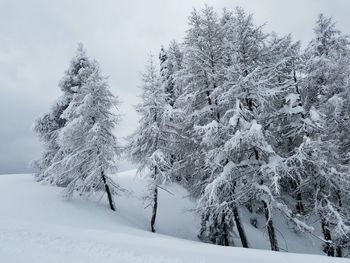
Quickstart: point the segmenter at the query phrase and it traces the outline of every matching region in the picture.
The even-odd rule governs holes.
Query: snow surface
[[[7,263],[53,263],[57,262],[68,263],[92,262],[115,263],[121,262],[166,263],[204,263],[208,262],[265,263],[314,263],[349,262],[349,259],[338,259],[315,255],[297,254],[231,247],[222,247],[198,242],[196,235],[199,227],[198,218],[189,210],[195,206],[186,196],[186,191],[178,186],[168,186],[173,195],[160,191],[159,212],[156,226],[159,233],[155,234],[149,232],[149,219],[150,209],[143,209],[147,205],[142,200],[142,196],[145,190],[145,180],[135,177],[135,171],[127,171],[119,174],[117,178],[120,184],[130,191],[115,200],[119,211],[113,212],[108,209],[105,200],[105,196],[96,196],[88,200],[82,198],[71,201],[63,201],[60,188],[35,183],[31,175],[0,175],[0,263]],[[253,239],[256,247],[266,248],[266,240],[261,233],[257,232],[257,238]],[[248,226],[247,232],[250,236],[253,232]],[[308,242],[299,244],[304,249]]]

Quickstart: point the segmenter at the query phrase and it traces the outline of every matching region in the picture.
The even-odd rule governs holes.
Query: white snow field
[[[143,208],[147,205],[143,202],[141,193],[145,191],[145,180],[135,177],[135,170],[118,174],[117,178],[120,184],[131,192],[116,198],[117,212],[109,211],[105,201],[105,196],[87,200],[83,198],[65,202],[61,197],[61,189],[36,183],[31,175],[0,175],[0,263],[53,263],[57,262],[68,263],[92,262],[97,263],[140,263],[181,263],[232,262],[241,263],[314,263],[349,262],[349,259],[329,258],[325,256],[289,253],[252,249],[245,249],[237,247],[222,247],[199,242],[196,237],[199,227],[198,217],[190,210],[193,206],[186,196],[187,192],[178,186],[172,186],[168,188],[174,195],[161,190],[159,205],[159,213],[157,219],[157,234],[150,233],[148,229],[150,210]],[[318,244],[300,237],[290,244],[289,251],[317,251]],[[268,248],[266,237],[261,230],[253,230],[246,225],[248,237],[255,247]]]

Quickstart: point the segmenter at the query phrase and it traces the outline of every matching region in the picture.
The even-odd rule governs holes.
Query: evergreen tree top
[[[63,92],[68,94],[72,94],[76,93],[79,88],[86,80],[93,70],[97,63],[93,63],[88,57],[82,43],[79,43],[75,56],[71,60],[69,68],[65,71],[65,75],[62,79],[59,84],[60,87]]]

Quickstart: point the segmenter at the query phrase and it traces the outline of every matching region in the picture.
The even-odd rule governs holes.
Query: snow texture
[[[117,175],[122,186],[130,189],[130,193],[117,199],[118,209],[117,213],[109,210],[106,203],[96,196],[95,202],[82,199],[77,199],[69,202],[62,200],[60,188],[35,183],[31,175],[0,175],[0,263],[48,263],[62,262],[67,263],[111,262],[136,263],[181,263],[231,262],[250,263],[258,262],[265,263],[314,263],[349,262],[345,259],[336,259],[323,256],[316,256],[286,253],[277,253],[261,250],[225,247],[196,242],[197,220],[193,213],[188,210],[194,206],[185,196],[187,192],[178,186],[168,186],[173,195],[160,191],[161,201],[159,211],[158,229],[160,234],[153,234],[148,231],[148,210],[143,209],[143,203],[137,194],[144,188],[147,181],[135,176],[136,171],[129,171]],[[307,242],[300,245],[305,247],[313,243]]]

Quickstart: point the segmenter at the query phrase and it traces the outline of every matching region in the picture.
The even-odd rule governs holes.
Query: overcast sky
[[[140,73],[143,69],[149,53],[157,54],[161,45],[166,45],[173,39],[181,41],[187,27],[187,19],[193,7],[200,8],[206,4],[214,6],[219,13],[225,7],[231,9],[238,5],[244,7],[249,13],[253,13],[257,24],[267,23],[266,30],[284,34],[291,32],[295,40],[302,40],[304,46],[312,37],[312,30],[317,14],[321,12],[333,17],[343,32],[350,33],[350,0],[237,0],[141,0],[113,1],[61,0],[57,1],[11,0],[0,0],[0,173],[16,173],[29,172],[28,163],[40,155],[40,144],[31,130],[32,124],[36,118],[48,110],[60,93],[57,85],[77,47],[77,42],[83,42],[89,56],[96,58],[100,63],[105,75],[110,76],[109,82],[113,91],[122,101],[120,108],[124,120],[119,127],[118,136],[125,136],[131,133],[137,124],[137,116],[133,107],[138,101]]]

